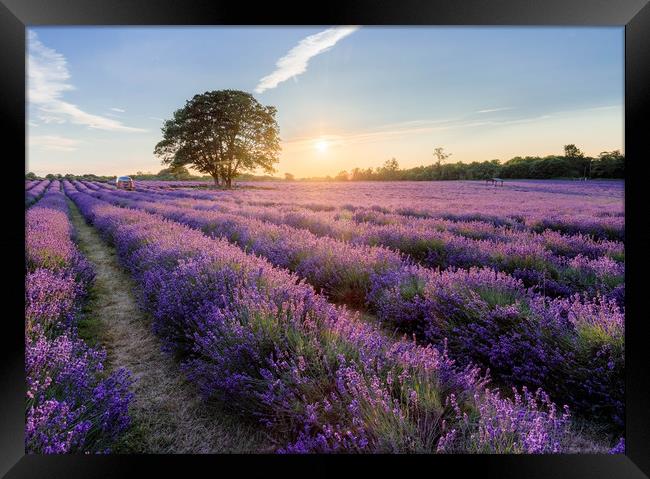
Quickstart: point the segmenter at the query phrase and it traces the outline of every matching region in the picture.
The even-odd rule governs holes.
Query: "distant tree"
[[[439,165],[445,162],[452,154],[450,153],[445,153],[443,147],[437,147],[436,149],[435,147],[433,154],[434,156],[437,160],[437,164]]]
[[[574,144],[569,144],[564,146],[564,157],[568,163],[566,166],[568,171],[566,172],[567,174],[561,176],[566,176],[587,177],[591,162],[591,158],[586,158],[583,152]]]
[[[335,181],[348,181],[349,177],[348,172],[344,170],[342,171],[341,171],[334,177]]]
[[[618,149],[610,152],[601,152],[598,156],[598,158],[593,160],[592,172],[592,176],[596,178],[624,178],[624,168],[625,158]]]
[[[445,153],[443,147],[434,148],[433,155],[436,159],[435,168],[435,174],[436,178],[431,179],[444,179],[444,176],[442,166],[445,162],[452,154],[450,153]]]
[[[394,158],[389,159],[391,160],[386,160],[383,166],[379,169],[377,173],[378,179],[383,180],[394,180],[398,178],[398,174],[400,170],[398,161]]]
[[[351,180],[356,181],[367,181],[373,179],[374,173],[372,168],[363,169],[357,168],[353,168],[351,175]]]
[[[524,158],[517,156],[505,162],[501,168],[500,175],[505,178],[531,178],[531,167],[535,160],[535,158],[529,157]]]
[[[530,175],[534,178],[546,179],[573,176],[571,172],[576,171],[567,162],[566,158],[554,156],[550,156],[535,161],[531,164]]]
[[[217,186],[221,179],[226,187],[231,187],[233,179],[242,171],[260,168],[269,173],[275,172],[273,166],[277,162],[280,149],[279,130],[275,117],[277,111],[275,107],[261,105],[251,94],[236,90],[219,90],[196,95],[182,108],[174,112],[173,118],[165,122],[162,129],[163,139],[155,146],[154,153],[161,158],[163,164],[175,166],[191,165],[200,172],[209,174]]]
[[[475,180],[480,179],[487,179],[500,176],[500,171],[501,167],[499,159],[494,160],[481,162],[474,162],[470,163],[467,167],[467,179],[471,179]]]
[[[185,166],[171,166],[161,170],[156,175],[159,179],[164,180],[174,180],[178,181],[191,179],[192,176],[189,171]]]
[[[386,171],[395,172],[399,170],[399,165],[398,161],[394,158],[389,159],[391,160],[386,160],[382,168]]]
[[[32,172],[27,172],[25,175],[25,179],[28,180],[33,180],[37,179],[37,176]]]
[[[295,178],[293,174],[287,172],[286,174],[285,172],[285,180],[288,181],[295,181]]]
[[[583,152],[575,145],[573,144],[569,144],[564,146],[564,156],[567,158],[583,158],[584,156]]]

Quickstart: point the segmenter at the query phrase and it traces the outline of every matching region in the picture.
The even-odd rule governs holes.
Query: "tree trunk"
[[[233,177],[229,176],[225,179],[225,184],[228,189],[230,189],[232,185],[232,178]]]
[[[213,177],[214,181],[214,183],[215,187],[219,187],[219,178],[218,174],[212,174],[211,176]]]

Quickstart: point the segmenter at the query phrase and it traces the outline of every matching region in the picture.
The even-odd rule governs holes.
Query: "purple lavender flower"
[[[625,454],[625,438],[621,437],[618,442],[609,452],[611,454]]]
[[[412,340],[390,338],[375,325],[360,322],[358,316],[330,303],[299,277],[323,281],[322,289],[337,287],[332,278],[346,281],[347,286],[380,277],[386,286],[395,286],[404,263],[389,252],[370,250],[370,259],[359,258],[363,265],[376,264],[376,268],[359,276],[336,276],[350,270],[334,268],[336,256],[322,246],[315,254],[324,257],[324,265],[311,260],[310,251],[301,245],[302,256],[287,247],[293,243],[282,235],[284,228],[264,230],[278,233],[263,242],[235,215],[219,218],[229,224],[207,222],[199,227],[227,231],[231,240],[269,259],[251,255],[224,239],[210,238],[197,230],[200,218],[190,210],[144,204],[137,209],[114,207],[96,197],[110,199],[111,194],[76,184],[76,190],[66,182],[64,188],[86,217],[116,247],[122,263],[132,274],[142,291],[143,305],[153,314],[155,331],[164,339],[166,349],[177,355],[188,378],[197,384],[204,397],[220,399],[242,415],[259,420],[278,441],[279,450],[286,452],[434,452],[446,433],[439,427],[444,419],[450,429],[463,430],[464,450],[500,451],[512,436],[517,443],[516,452],[561,451],[565,436],[549,399],[541,395],[545,410],[540,414],[536,401],[502,399],[485,388],[487,380],[473,364],[457,365],[444,347],[421,346]],[[486,289],[476,303],[502,307],[507,316],[509,300],[527,296],[520,282],[500,273],[476,271],[466,279],[467,284],[486,288],[496,279],[501,289]],[[495,438],[481,439],[481,422],[472,411],[485,411],[485,429],[495,410],[502,411],[503,423],[511,416],[529,418]],[[134,207],[139,200],[116,194],[111,200]],[[404,291],[407,298],[419,297],[418,284],[414,292]],[[445,282],[457,277],[450,273],[435,281]],[[297,275],[273,266],[287,264]],[[453,397],[454,408],[449,412],[446,399]]]

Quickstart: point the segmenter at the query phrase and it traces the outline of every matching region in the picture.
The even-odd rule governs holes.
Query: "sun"
[[[314,145],[315,149],[319,152],[322,153],[326,152],[329,147],[329,142],[325,139],[322,138],[317,140],[316,141]]]

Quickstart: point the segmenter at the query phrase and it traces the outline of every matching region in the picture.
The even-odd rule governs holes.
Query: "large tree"
[[[273,164],[277,163],[280,150],[279,129],[275,116],[277,111],[275,107],[261,105],[251,94],[236,90],[219,90],[196,95],[182,108],[174,112],[173,118],[166,121],[162,129],[163,139],[156,145],[154,153],[162,159],[162,163],[171,167],[190,166],[203,173],[211,175],[217,186],[221,180],[225,186],[231,187],[233,178],[240,172],[260,168],[267,173],[274,172]]]

